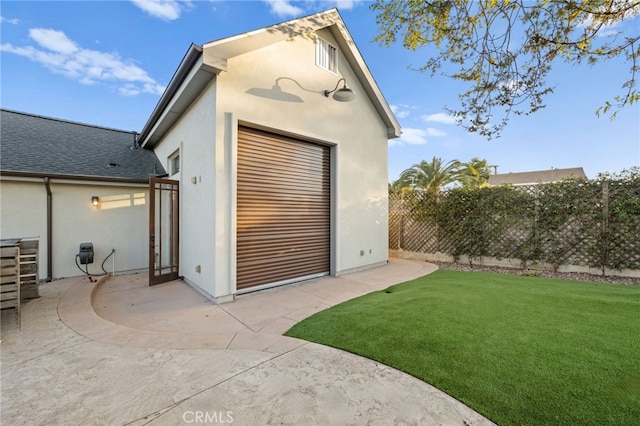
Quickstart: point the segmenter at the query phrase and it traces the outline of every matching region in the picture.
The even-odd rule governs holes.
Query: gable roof
[[[192,44],[186,54],[142,131],[140,137],[141,145],[152,148],[179,118],[207,84],[219,73],[227,70],[227,62],[230,58],[298,36],[302,36],[321,29],[328,29],[334,37],[373,105],[387,127],[388,138],[395,138],[401,135],[400,125],[374,79],[337,9],[333,9],[234,36],[206,43],[202,47]]]
[[[488,181],[489,185],[498,185],[505,184],[522,185],[555,182],[568,178],[586,178],[586,175],[582,167],[575,167],[577,168],[553,169],[541,171],[536,171],[500,174],[491,175]]]
[[[8,110],[0,109],[0,172],[4,175],[40,177],[46,176],[73,179],[84,179],[100,181],[113,181],[139,183],[148,182],[149,175],[165,173],[164,168],[152,151],[134,147],[135,133]]]

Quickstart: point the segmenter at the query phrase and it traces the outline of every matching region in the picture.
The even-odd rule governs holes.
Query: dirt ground
[[[525,270],[517,268],[510,268],[491,266],[472,265],[460,263],[436,262],[429,262],[436,264],[441,269],[449,270],[472,271],[482,271],[499,273],[504,274],[523,275],[538,276],[542,277],[581,281],[594,282],[640,286],[640,278],[633,277],[611,276],[596,275],[585,273],[568,273],[545,271],[539,271]]]

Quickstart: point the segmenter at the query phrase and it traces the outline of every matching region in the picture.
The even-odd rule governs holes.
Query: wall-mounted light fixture
[[[346,80],[342,77],[337,83],[333,90],[325,90],[324,93],[325,97],[329,97],[330,94],[333,93],[333,99],[340,102],[349,102],[355,100],[355,95],[353,91],[346,86]],[[340,82],[343,82],[343,88],[338,89]]]
[[[92,206],[96,207],[99,206],[99,197],[97,196],[92,196],[91,201]]]

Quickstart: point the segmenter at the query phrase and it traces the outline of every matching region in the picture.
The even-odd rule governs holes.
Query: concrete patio
[[[422,262],[394,260],[385,266],[336,278],[328,277],[238,297],[234,303],[213,305],[183,282],[177,281],[149,288],[144,274],[112,277],[99,284],[92,283],[84,276],[47,283],[41,287],[41,297],[23,304],[21,332],[11,312],[2,312],[2,424],[54,424],[163,425],[209,423],[258,424],[392,424],[486,425],[492,423],[451,397],[429,385],[408,375],[370,360],[332,348],[282,336],[295,323],[319,311],[349,299],[430,273],[436,266]]]

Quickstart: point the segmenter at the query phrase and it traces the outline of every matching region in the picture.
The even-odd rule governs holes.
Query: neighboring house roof
[[[388,138],[395,138],[401,135],[400,125],[374,79],[338,11],[334,8],[329,10],[242,34],[206,43],[202,47],[192,44],[186,54],[149,119],[142,130],[140,139],[141,145],[151,148],[160,140],[165,133],[181,116],[187,108],[213,78],[222,71],[227,71],[227,60],[233,57],[321,29],[329,29],[334,37],[373,105],[387,127]]]
[[[150,175],[165,175],[164,168],[152,151],[140,148],[134,149],[135,133],[13,111],[0,109],[0,171],[3,175],[84,179],[103,181],[147,182]]]
[[[500,174],[491,175],[488,181],[489,185],[498,185],[505,184],[522,185],[554,182],[569,178],[586,178],[586,175],[582,167],[575,167],[577,168],[553,169],[541,171],[536,171]]]

